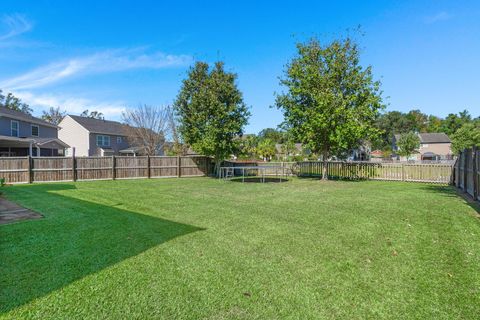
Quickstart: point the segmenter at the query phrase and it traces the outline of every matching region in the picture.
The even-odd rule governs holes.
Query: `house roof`
[[[451,141],[448,136],[444,133],[420,133],[419,136],[421,143],[450,143]]]
[[[33,116],[20,111],[14,110],[4,107],[0,107],[0,117],[3,116],[17,120],[28,122],[40,125],[56,128],[58,128],[59,127],[55,125],[43,120],[39,118],[33,117]]]
[[[33,146],[37,147],[45,147],[57,145],[64,148],[68,148],[70,146],[58,138],[41,138],[37,137],[23,138],[7,136],[0,135],[0,142],[10,142],[14,144],[17,144],[24,147],[28,147],[31,142]]]
[[[302,143],[295,143],[294,146],[297,152],[302,152],[303,148],[302,150]],[[282,150],[283,144],[276,144],[275,146],[276,150],[278,153],[282,153],[284,151]]]
[[[451,141],[448,136],[444,133],[419,133],[418,135],[421,143],[423,144],[434,143],[451,143]],[[395,134],[395,140],[397,141],[399,140],[401,135],[399,134]]]
[[[125,153],[129,154],[138,153],[144,151],[145,148],[143,147],[131,147],[126,149],[120,150],[119,149],[119,153]]]
[[[383,151],[381,150],[376,149],[376,150],[371,151],[371,155],[374,156],[383,156]]]
[[[114,121],[97,119],[91,118],[72,115],[68,115],[87,130],[92,133],[98,133],[112,135],[122,136],[126,136],[128,127],[127,125]]]

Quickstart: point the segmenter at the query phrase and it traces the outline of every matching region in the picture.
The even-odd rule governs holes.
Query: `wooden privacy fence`
[[[0,178],[5,178],[6,183],[24,183],[41,182],[121,179],[147,178],[204,176],[212,172],[212,163],[208,157],[202,156],[169,157],[163,156],[141,156],[135,157],[113,156],[111,157],[11,157],[0,158]]]
[[[329,178],[350,179],[365,179],[378,180],[399,181],[422,182],[448,184],[453,183],[453,164],[428,164],[406,163],[385,163],[363,162],[353,162],[327,161],[327,173]],[[297,172],[299,176],[322,176],[323,162],[317,161],[297,162]]]
[[[455,165],[455,186],[464,191],[477,200],[480,200],[480,150],[475,147],[471,149],[467,149],[460,153]]]

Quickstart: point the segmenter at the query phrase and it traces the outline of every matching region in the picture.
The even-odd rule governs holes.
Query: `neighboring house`
[[[64,149],[69,147],[66,143],[58,139],[58,133],[59,127],[45,121],[22,112],[9,109],[4,107],[0,107],[0,156],[64,156]]]
[[[369,161],[371,157],[371,143],[367,141],[362,141],[360,145],[356,148],[351,151],[348,160],[353,161]]]
[[[382,162],[385,160],[390,160],[388,159],[383,158],[386,157],[385,153],[381,150],[377,149],[370,152],[370,161],[373,162]]]
[[[132,155],[136,155],[142,152],[140,149],[130,145],[127,138],[127,126],[119,122],[68,115],[59,124],[60,128],[59,137],[71,146],[67,151],[67,155],[72,156],[75,149],[75,156],[83,157],[92,156]]]
[[[299,156],[303,154],[303,147],[301,143],[295,143],[294,149],[292,150],[287,154],[283,144],[277,144],[275,145],[276,155],[275,155],[277,159],[281,159],[285,160],[289,157],[295,156]]]
[[[429,160],[433,161],[446,160],[452,160],[453,156],[451,148],[451,141],[448,136],[444,133],[419,133],[418,135],[420,142],[419,152],[413,155],[407,159],[403,157],[397,157],[401,160]],[[395,153],[399,149],[396,143],[400,138],[400,135],[396,134],[398,135],[394,135],[393,142],[393,150]]]
[[[118,122],[71,115],[67,115],[59,125],[61,129],[58,136],[72,147],[67,150],[67,155],[72,155],[75,149],[75,156],[101,156],[124,155],[134,156],[142,154],[142,147],[130,145],[127,138],[128,132],[128,126]]]

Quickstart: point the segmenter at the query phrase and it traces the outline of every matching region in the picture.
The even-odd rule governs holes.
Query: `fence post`
[[[33,181],[33,160],[31,155],[29,155],[28,158],[28,167],[29,181],[30,185]]]
[[[151,156],[147,155],[147,178],[149,179],[151,178],[150,165],[150,157]]]
[[[116,176],[115,169],[115,156],[112,156],[112,180],[115,180]]]
[[[181,177],[181,157],[179,156],[177,156],[177,177]]]
[[[477,170],[477,148],[475,145],[472,149],[472,161],[473,161],[472,165],[472,169],[473,189],[473,196],[474,200],[477,200],[478,195],[478,191]]]
[[[404,181],[405,181],[405,166],[404,168],[405,164],[403,163],[401,163],[401,180]]]
[[[75,155],[73,152],[72,157],[72,178],[73,182],[76,182],[77,179],[76,174],[76,162]]]
[[[466,148],[463,153],[464,153],[464,163],[463,180],[463,188],[464,192],[468,192],[468,152]]]

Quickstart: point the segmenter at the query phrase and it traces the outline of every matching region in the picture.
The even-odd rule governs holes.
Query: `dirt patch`
[[[43,217],[42,215],[31,210],[20,206],[19,205],[4,198],[0,196],[0,225],[11,223],[23,220],[38,219]]]

